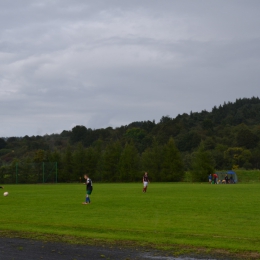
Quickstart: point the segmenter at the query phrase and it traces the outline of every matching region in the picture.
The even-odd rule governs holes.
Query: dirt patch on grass
[[[139,243],[131,241],[106,241],[62,235],[45,234],[25,232],[0,231],[0,256],[1,260],[7,260],[11,259],[16,260],[24,259],[75,260],[101,259],[134,260],[142,259],[181,260],[181,259],[192,260],[200,259],[223,260],[244,259],[253,260],[260,259],[260,254],[256,252],[231,252],[226,250],[203,248],[195,247],[184,245],[153,245],[145,243]]]

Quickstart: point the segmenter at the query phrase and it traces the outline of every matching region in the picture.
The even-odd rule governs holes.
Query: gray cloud
[[[260,19],[258,13],[260,2],[256,0],[242,1],[238,0],[220,1],[203,0],[161,1],[146,0],[120,1],[56,1],[23,1],[0,1],[0,115],[1,121],[0,136],[43,135],[70,129],[77,124],[91,128],[116,127],[140,120],[158,120],[165,115],[176,116],[185,112],[207,110],[226,101],[233,101],[237,98],[259,96],[260,44]]]

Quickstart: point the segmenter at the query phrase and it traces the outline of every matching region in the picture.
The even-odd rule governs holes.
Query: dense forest
[[[249,169],[260,169],[260,99],[257,97],[237,99],[234,103],[228,102],[218,107],[214,106],[211,112],[206,111],[185,113],[174,118],[163,116],[158,123],[151,121],[132,122],[131,124],[115,128],[110,127],[103,129],[91,129],[81,125],[76,126],[70,131],[65,130],[60,134],[56,134],[40,136],[32,136],[0,138],[0,183],[7,183],[8,176],[14,172],[17,165],[24,165],[57,162],[58,182],[68,182],[77,181],[87,172],[95,181],[120,182],[140,181],[144,171],[148,171],[150,178],[154,181],[183,181],[185,171],[190,171],[194,181],[202,181],[207,179],[208,174],[216,170],[223,170],[240,168]]]

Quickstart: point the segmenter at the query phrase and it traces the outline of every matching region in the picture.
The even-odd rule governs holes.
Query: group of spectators
[[[230,178],[229,179],[228,174],[226,174],[224,179],[223,180],[219,180],[218,176],[215,172],[214,174],[210,174],[208,178],[209,182],[209,184],[220,184],[218,183],[225,184],[234,184],[234,180],[231,174]]]

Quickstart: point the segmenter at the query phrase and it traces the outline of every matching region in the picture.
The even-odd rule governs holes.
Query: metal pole
[[[56,165],[56,184],[57,182],[57,162],[55,163]]]
[[[43,184],[44,182],[44,161],[43,163]]]
[[[18,182],[18,163],[16,161],[16,185]]]

